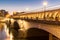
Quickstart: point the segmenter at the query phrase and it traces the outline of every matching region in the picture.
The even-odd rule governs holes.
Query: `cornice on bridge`
[[[40,19],[38,20],[43,19],[44,21],[44,17],[47,21],[47,19],[51,20],[51,18],[54,22],[56,18],[56,21],[58,19],[59,21],[60,15],[60,9],[53,9],[55,10],[50,10],[38,12],[34,12],[24,13],[21,14],[20,12],[20,15],[16,15],[12,17],[14,18],[18,18],[27,19],[35,19],[33,20]]]

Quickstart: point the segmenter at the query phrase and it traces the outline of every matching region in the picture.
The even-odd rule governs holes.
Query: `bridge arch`
[[[20,30],[20,27],[17,21],[14,21],[13,26],[14,29],[18,31],[19,28]]]
[[[27,29],[27,38],[31,40],[33,39],[37,39],[38,40],[38,39],[43,40],[60,40],[60,39],[56,37],[56,36],[49,32],[43,29],[35,28],[31,28]],[[52,37],[52,38],[51,39],[51,37]]]
[[[43,40],[49,40],[49,33],[48,32],[41,29],[35,28],[29,28],[27,31],[27,38],[30,40],[35,39],[36,40],[40,40],[38,39]]]

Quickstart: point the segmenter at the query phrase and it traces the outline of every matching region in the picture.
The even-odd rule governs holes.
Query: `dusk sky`
[[[0,0],[0,9],[4,9],[10,11],[10,12],[13,11],[25,11],[26,8],[29,8],[31,10],[37,9],[43,7],[43,1],[45,0]],[[53,6],[60,5],[60,0],[46,0],[48,3],[47,7],[48,6],[52,7]]]

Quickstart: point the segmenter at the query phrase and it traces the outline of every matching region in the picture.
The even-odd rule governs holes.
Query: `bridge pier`
[[[60,39],[59,39],[53,35],[51,34],[49,34],[49,40],[60,40]]]
[[[49,34],[49,40],[53,40],[53,38],[52,34]]]

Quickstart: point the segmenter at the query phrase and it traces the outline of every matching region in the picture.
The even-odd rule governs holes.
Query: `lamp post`
[[[44,20],[45,18],[45,12],[47,4],[47,1],[45,1],[43,2],[44,10]]]
[[[27,7],[25,10],[26,10],[27,12],[31,9]],[[28,16],[25,18],[28,19]]]
[[[29,11],[29,8],[24,9],[27,11]]]

